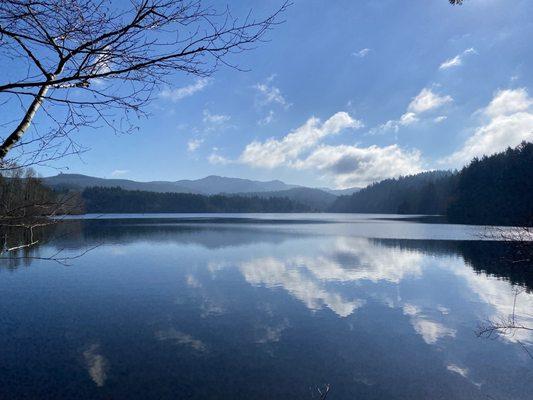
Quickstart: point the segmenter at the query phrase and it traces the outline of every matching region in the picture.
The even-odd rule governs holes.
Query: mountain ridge
[[[291,200],[299,202],[315,209],[326,209],[334,202],[338,195],[343,194],[347,190],[351,193],[360,189],[354,188],[343,190],[324,188],[316,188],[297,185],[287,184],[279,180],[261,181],[239,178],[226,177],[215,175],[210,175],[203,178],[194,180],[188,179],[173,181],[152,181],[142,182],[125,179],[93,177],[81,174],[61,173],[54,176],[41,178],[44,184],[56,190],[76,190],[81,191],[90,187],[100,187],[107,188],[118,187],[125,190],[134,190],[164,193],[184,193],[208,195],[253,195],[261,197],[285,197]]]

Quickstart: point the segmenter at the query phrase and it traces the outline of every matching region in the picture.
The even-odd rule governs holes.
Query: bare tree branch
[[[267,32],[282,21],[280,16],[290,4],[285,2],[267,18],[253,19],[251,12],[242,19],[233,16],[228,8],[221,12],[204,5],[201,0],[132,0],[128,3],[111,0],[5,0],[0,3],[0,56],[13,61],[14,65],[24,65],[18,78],[0,84],[0,95],[18,99],[23,110],[19,123],[6,134],[0,133],[0,160],[7,161],[6,157],[21,143],[31,124],[38,128],[34,122],[36,114],[47,103],[49,109],[46,113],[54,129],[45,135],[47,140],[33,142],[32,152],[45,152],[82,127],[95,127],[99,121],[111,126],[115,131],[128,131],[134,128],[128,113],[133,112],[139,117],[144,115],[143,109],[172,74],[178,72],[203,77],[211,75],[220,64],[239,69],[228,56],[251,49],[253,44],[263,41]],[[107,118],[118,112],[124,114],[123,125],[109,122]],[[28,162],[33,163],[40,158],[33,156]],[[26,162],[18,162],[22,166],[27,166]]]

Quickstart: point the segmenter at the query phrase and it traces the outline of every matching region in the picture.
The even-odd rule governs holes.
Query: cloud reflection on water
[[[291,251],[272,251],[272,255],[258,254],[254,257],[238,257],[229,261],[209,261],[209,268],[212,273],[235,265],[249,284],[273,289],[282,288],[312,311],[328,308],[340,317],[348,317],[366,304],[370,298],[381,301],[389,307],[401,309],[403,314],[408,316],[415,332],[420,335],[427,344],[434,344],[442,338],[455,338],[458,327],[450,326],[450,314],[454,305],[435,300],[428,293],[424,298],[403,300],[401,296],[391,299],[391,285],[400,290],[406,282],[422,287],[429,283],[423,279],[425,273],[440,271],[458,282],[458,287],[467,286],[469,293],[463,290],[465,301],[472,301],[472,295],[479,306],[474,310],[476,319],[495,319],[509,316],[513,310],[515,289],[509,282],[478,272],[466,266],[464,260],[458,256],[438,257],[428,252],[385,245],[379,241],[341,236],[325,241],[323,237],[315,241],[306,238],[305,245],[286,245]],[[517,316],[533,323],[533,295],[524,292],[514,308]],[[533,332],[522,331],[503,339],[512,341],[521,340],[530,343],[533,339]],[[443,289],[437,286],[435,290]]]

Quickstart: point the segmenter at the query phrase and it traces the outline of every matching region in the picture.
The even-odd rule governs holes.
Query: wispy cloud
[[[442,63],[439,68],[440,70],[444,70],[459,66],[463,64],[464,57],[470,54],[477,54],[476,50],[473,48],[469,48],[454,57],[447,60]]]
[[[130,171],[131,170],[121,169],[117,169],[111,172],[111,174],[112,177],[117,177],[125,175],[129,173]]]
[[[168,328],[170,329],[156,331],[155,336],[157,340],[171,342],[175,344],[190,348],[196,351],[201,352],[207,352],[207,347],[201,340],[197,339],[190,335],[186,333],[177,330],[173,328]]]
[[[455,373],[460,375],[463,377],[467,378],[468,376],[468,372],[469,372],[467,368],[462,368],[454,364],[451,364],[447,366],[447,370],[448,370]]]
[[[96,343],[89,346],[83,353],[83,357],[85,361],[87,370],[91,378],[96,385],[96,386],[100,387],[104,386],[107,379],[107,373],[109,369],[109,363],[106,357],[102,356],[100,345]]]
[[[192,84],[182,87],[173,89],[169,88],[164,89],[160,94],[161,97],[175,102],[187,97],[194,95],[194,94],[203,90],[208,86],[211,80],[207,78],[199,78]]]
[[[264,106],[273,104],[277,104],[281,106],[287,110],[291,105],[284,96],[279,88],[273,85],[272,83],[276,75],[271,75],[265,82],[256,84],[252,87],[257,91],[258,96],[257,103],[260,106]]]
[[[203,122],[207,124],[216,125],[221,125],[230,120],[232,118],[228,115],[220,114],[212,114],[208,109],[204,109],[206,110],[203,110]]]
[[[201,145],[204,141],[204,139],[190,139],[187,143],[187,148],[188,152],[195,152]]]
[[[364,48],[360,50],[353,53],[351,54],[359,58],[363,58],[367,56],[371,51],[371,49],[369,48]]]
[[[269,110],[268,114],[263,118],[257,121],[258,126],[259,125],[267,125],[274,121],[275,117],[275,113],[273,110]]]
[[[213,148],[212,153],[209,155],[208,160],[209,163],[215,165],[226,165],[232,163],[232,160],[229,159],[218,154],[218,148],[214,147],[216,148]]]
[[[515,147],[523,141],[533,141],[533,99],[524,88],[499,90],[488,105],[479,113],[482,117],[483,123],[475,129],[472,135],[467,139],[462,147],[451,155],[440,160],[441,164],[457,166],[463,165],[475,157],[492,154],[504,150],[508,147]]]

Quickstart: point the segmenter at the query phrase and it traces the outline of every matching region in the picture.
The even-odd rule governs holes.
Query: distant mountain
[[[190,192],[196,193],[209,194],[215,194],[224,193],[229,194],[259,192],[267,192],[287,190],[298,187],[297,185],[290,185],[278,180],[268,181],[265,182],[238,178],[231,178],[212,175],[201,179],[195,180],[182,180],[175,182],[176,186],[187,188]]]
[[[126,179],[109,179],[93,177],[80,174],[66,174],[62,173],[55,176],[42,178],[43,183],[49,187],[56,188],[82,190],[88,187],[119,187],[125,190],[137,190],[154,192],[185,193],[191,193],[208,195],[219,194],[268,193],[274,197],[283,197],[279,195],[274,195],[275,192],[286,191],[294,189],[308,189],[314,191],[315,195],[329,195],[321,189],[313,189],[300,186],[287,184],[279,180],[267,181],[258,181],[245,179],[216,176],[212,175],[201,179],[193,180],[140,182]]]
[[[80,174],[67,174],[61,173],[55,176],[42,178],[44,184],[55,189],[67,189],[82,190],[88,187],[119,187],[125,190],[137,190],[155,192],[188,193],[193,193],[189,188],[180,186],[173,182],[158,181],[146,182],[140,182],[123,179],[109,179],[93,177]]]
[[[252,195],[264,198],[272,197],[277,198],[287,198],[292,201],[297,202],[310,208],[315,211],[324,211],[330,208],[335,202],[338,196],[345,196],[358,192],[360,188],[353,188],[338,190],[326,188],[312,188],[303,186],[287,184],[279,180],[265,181],[259,181],[246,179],[225,177],[213,175],[198,180],[158,181],[141,182],[124,179],[108,179],[76,174],[61,173],[55,176],[42,178],[44,184],[54,189],[66,189],[82,191],[86,188],[94,187],[111,188],[118,187],[125,190],[134,190],[164,193],[184,193],[208,195],[222,194],[247,196]]]

